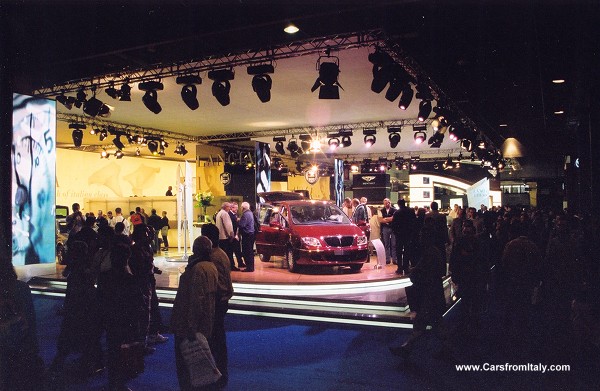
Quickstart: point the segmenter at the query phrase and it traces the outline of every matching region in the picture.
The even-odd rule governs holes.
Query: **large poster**
[[[341,159],[334,159],[334,173],[335,181],[334,179],[335,187],[335,200],[337,205],[341,208],[344,198],[344,184],[343,180],[344,176],[344,161]]]
[[[466,189],[467,190],[468,206],[478,208],[481,204],[489,206],[490,187],[488,178],[484,178]]]
[[[55,173],[56,151],[56,105],[54,100],[42,99],[13,93],[13,139],[11,151],[12,177],[12,261],[14,266],[55,262],[56,227],[55,216]]]
[[[255,147],[256,167],[256,193],[266,192],[270,191],[271,187],[271,165],[270,148],[270,144],[266,143],[257,142]]]

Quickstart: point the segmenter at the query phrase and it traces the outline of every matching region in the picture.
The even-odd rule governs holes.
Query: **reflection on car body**
[[[257,252],[263,261],[269,261],[272,256],[284,256],[290,271],[296,272],[300,266],[348,266],[355,271],[359,271],[368,259],[368,240],[364,234],[334,203],[327,201],[292,200],[277,202],[277,205],[261,204],[259,212],[259,220],[261,224],[261,231],[257,234],[256,245]]]

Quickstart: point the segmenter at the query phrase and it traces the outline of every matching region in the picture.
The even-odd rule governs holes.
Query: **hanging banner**
[[[343,180],[344,176],[344,161],[341,159],[334,159],[334,166],[335,188],[335,198],[336,204],[341,208],[344,198],[344,184]]]
[[[469,206],[478,208],[482,204],[489,206],[490,188],[489,181],[486,177],[466,189],[467,193],[468,203]]]
[[[36,98],[19,94],[13,94],[13,136],[11,152],[12,180],[12,261],[14,266],[42,263],[55,263],[56,234],[55,207],[56,173],[56,104],[54,100]]]
[[[256,184],[256,193],[266,192],[270,191],[271,187],[271,165],[270,148],[270,144],[266,143],[257,142],[255,145],[255,154],[256,168],[255,172],[256,174],[255,178]]]

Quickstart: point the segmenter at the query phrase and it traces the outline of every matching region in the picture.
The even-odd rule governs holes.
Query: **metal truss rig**
[[[382,32],[378,30],[341,34],[293,42],[282,45],[275,45],[267,49],[249,50],[244,52],[210,56],[200,60],[191,60],[178,62],[167,66],[159,65],[97,76],[70,81],[63,84],[39,89],[34,92],[36,96],[54,96],[63,93],[75,92],[82,88],[89,88],[93,86],[97,88],[105,88],[111,85],[127,82],[131,83],[197,73],[216,69],[231,68],[242,66],[259,64],[277,60],[302,56],[318,53],[332,52],[349,49],[383,44]]]
[[[266,130],[262,131],[242,132],[214,135],[200,136],[196,137],[199,142],[228,141],[243,139],[265,137],[271,137],[293,135],[324,135],[341,132],[350,131],[361,131],[366,128],[385,128],[389,126],[400,126],[398,127],[417,125],[430,125],[433,119],[429,119],[423,122],[413,119],[408,120],[402,119],[396,120],[374,121],[344,124],[335,124],[319,127],[302,127]]]
[[[156,136],[166,140],[172,140],[182,142],[198,142],[198,137],[156,129],[109,121],[98,118],[94,118],[80,115],[57,112],[57,121],[72,123],[78,123],[91,126],[104,127],[111,127],[115,130],[123,133],[140,134],[148,136]]]

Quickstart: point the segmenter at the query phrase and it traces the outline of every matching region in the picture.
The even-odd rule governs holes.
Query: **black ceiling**
[[[382,28],[389,34],[395,36],[404,48],[460,108],[488,133],[503,137],[518,137],[536,157],[559,156],[576,141],[574,128],[586,111],[586,100],[598,67],[599,14],[596,2],[572,1],[567,2],[507,1],[501,2],[367,1],[140,1],[115,2],[107,1],[25,1],[1,2],[10,19],[9,51],[14,89],[23,92],[88,76],[157,64],[196,59],[246,49],[264,48],[275,43],[365,29]],[[282,25],[288,19],[301,27],[300,36],[291,37],[282,32]],[[565,84],[552,84],[555,78],[566,79]],[[565,110],[561,116],[553,113],[559,110]]]

